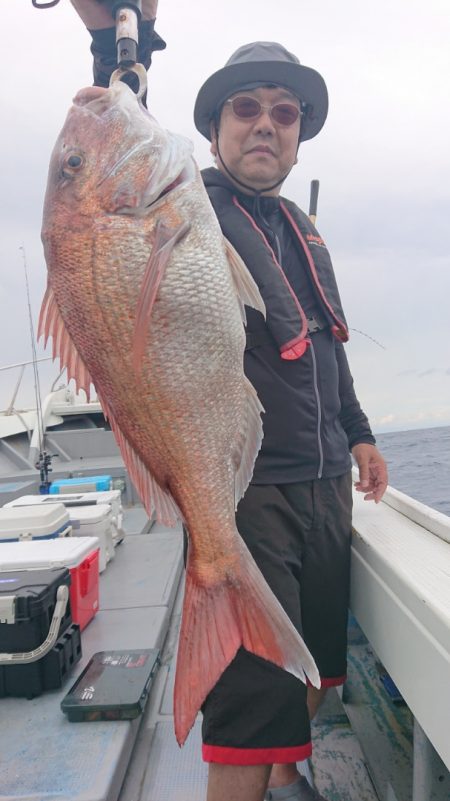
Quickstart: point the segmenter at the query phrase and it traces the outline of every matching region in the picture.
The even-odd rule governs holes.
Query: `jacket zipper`
[[[310,350],[312,358],[313,368],[313,383],[317,407],[317,438],[319,454],[319,465],[317,478],[321,480],[323,471],[323,448],[321,438],[321,428],[322,416],[320,396],[318,385],[318,378],[316,357],[313,343],[311,338]]]

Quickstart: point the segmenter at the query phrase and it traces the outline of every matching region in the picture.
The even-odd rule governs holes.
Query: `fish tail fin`
[[[305,683],[307,678],[315,687],[320,687],[320,678],[314,659],[284,610],[270,589],[244,543],[240,540],[241,562],[238,572],[223,582],[208,586],[199,583],[188,566],[175,681],[174,701],[175,734],[179,744],[183,745],[205,699],[236,654],[240,646],[290,672]]]

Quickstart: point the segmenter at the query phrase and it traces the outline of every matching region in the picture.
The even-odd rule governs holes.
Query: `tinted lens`
[[[261,112],[261,105],[257,99],[245,96],[240,96],[233,99],[231,103],[233,111],[239,118],[246,119],[250,119],[258,116]]]
[[[299,116],[299,109],[295,105],[287,103],[280,103],[273,106],[271,110],[271,115],[275,122],[284,126],[289,126],[295,123]]]
[[[234,114],[239,118],[247,120],[256,119],[261,113],[263,108],[268,110],[269,107],[263,105],[255,98],[248,96],[239,96],[230,101]],[[295,123],[299,117],[300,111],[294,104],[288,103],[279,103],[270,108],[270,113],[273,120],[278,124],[284,126],[289,126]]]

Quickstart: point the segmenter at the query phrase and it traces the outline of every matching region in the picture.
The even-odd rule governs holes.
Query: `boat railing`
[[[34,363],[32,360],[20,362],[0,367],[0,372],[5,372],[11,370],[19,370],[19,375],[13,390],[11,400],[5,409],[0,411],[3,415],[8,416],[15,414],[20,414],[20,411],[15,409],[15,404],[22,382],[25,372],[26,367],[33,364],[52,361],[52,357],[45,357],[38,359]],[[54,381],[51,392],[53,391],[57,381],[59,380],[63,372],[62,370]]]
[[[18,377],[5,410],[0,409],[0,442],[6,449],[5,437],[9,437],[15,434],[25,433],[28,438],[29,446],[28,461],[33,464],[42,448],[42,440],[48,428],[63,422],[64,416],[78,413],[97,412],[102,409],[95,396],[90,402],[82,396],[77,395],[75,391],[69,387],[66,380],[60,380],[66,370],[60,370],[57,375],[46,375],[46,387],[51,383],[50,390],[44,392],[41,398],[40,383],[40,377],[35,374],[34,401],[27,403],[25,408],[17,403],[18,394],[23,382],[26,369],[31,364],[36,370],[36,363],[53,362],[52,357],[44,357],[34,361],[25,361],[0,367],[0,372],[18,370]]]
[[[432,783],[433,748],[450,771],[450,746],[447,711],[450,707],[450,685],[448,680],[450,663],[450,518],[389,486],[380,505],[366,504],[358,493],[354,493],[351,587],[350,607],[373,650],[395,684],[414,718],[414,789],[412,801],[422,801],[434,796],[424,793],[416,772],[427,777],[427,782]]]

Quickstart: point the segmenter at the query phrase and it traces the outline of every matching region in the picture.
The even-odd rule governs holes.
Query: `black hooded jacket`
[[[352,467],[348,449],[361,442],[375,443],[368,421],[357,400],[342,341],[347,339],[347,330],[331,262],[323,241],[304,213],[293,204],[281,198],[248,196],[237,191],[228,178],[216,169],[210,168],[202,172],[205,186],[224,233],[243,258],[259,287],[266,306],[266,321],[260,312],[247,308],[247,346],[244,358],[244,371],[256,389],[264,409],[264,440],[256,462],[252,483],[286,483],[339,476]],[[290,345],[310,340],[299,358],[282,359],[283,353]],[[291,327],[286,328],[282,315],[284,308]],[[270,318],[270,307],[276,308],[277,314]],[[298,301],[297,308],[291,301],[293,293]]]

